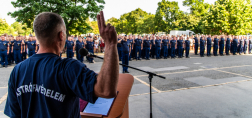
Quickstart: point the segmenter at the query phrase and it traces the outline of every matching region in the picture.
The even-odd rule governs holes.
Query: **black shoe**
[[[129,73],[129,71],[125,71],[125,73]]]
[[[128,61],[133,61],[131,59]]]
[[[194,54],[197,55],[199,54]]]
[[[189,58],[191,57],[187,57],[185,58]]]
[[[137,59],[140,60],[142,59]]]

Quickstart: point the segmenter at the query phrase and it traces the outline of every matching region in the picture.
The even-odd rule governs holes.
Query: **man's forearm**
[[[96,93],[96,95],[103,97],[115,97],[116,93],[116,91],[119,75],[119,62],[117,49],[117,45],[115,44],[113,45],[109,45],[105,46],[105,50],[104,61],[100,71],[97,78],[97,82],[98,86],[95,86],[97,90],[103,92],[101,93]]]

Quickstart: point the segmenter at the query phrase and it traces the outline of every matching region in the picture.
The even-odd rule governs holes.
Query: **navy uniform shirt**
[[[204,46],[205,42],[205,40],[201,39],[200,40],[200,46]]]
[[[84,43],[79,41],[78,39],[76,42],[76,47],[75,47],[77,50],[84,47]]]
[[[195,44],[198,44],[198,38],[196,37],[193,39],[195,40]]]
[[[243,39],[240,39],[240,45],[244,46],[243,45],[244,41]]]
[[[133,43],[133,39],[127,39],[128,45],[130,47],[132,47]]]
[[[226,39],[222,38],[220,40],[220,45],[222,45],[223,44],[224,46],[224,42],[225,40]]]
[[[80,118],[79,98],[89,102],[94,103],[97,98],[94,94],[94,86],[96,82],[96,78],[97,74],[93,71],[88,69],[85,64],[73,59],[68,58],[62,59],[57,55],[50,53],[45,53],[43,54],[36,54],[27,59],[15,66],[11,73],[8,84],[8,95],[4,112],[6,115],[12,118],[28,118],[26,117],[35,118]]]
[[[122,51],[125,53],[129,53],[128,41],[126,41],[122,40],[121,43],[122,47]]]
[[[215,38],[214,41],[214,45],[218,45],[218,43],[219,39]]]
[[[244,45],[247,45],[248,44],[248,40],[246,38],[244,41]]]
[[[176,43],[176,40],[172,40],[170,41],[171,47],[175,47]]]
[[[230,38],[227,38],[226,43],[226,45],[230,45]]]
[[[233,39],[233,45],[237,45],[238,43],[238,39]]]
[[[189,40],[185,40],[186,47],[190,47],[190,41]]]
[[[121,43],[117,43],[117,47],[122,47],[122,44]],[[120,40],[122,39],[118,39],[118,41]]]
[[[26,42],[26,44],[28,48],[29,51],[32,51],[36,49],[36,41],[30,41]]]
[[[74,42],[72,41],[67,40],[66,42],[66,46],[68,50],[73,50]]]
[[[141,46],[142,42],[142,39],[135,39],[135,45],[137,46]]]
[[[86,48],[89,50],[93,50],[94,44],[94,42],[86,41],[87,45],[86,43]]]
[[[0,51],[2,51],[3,49],[3,51],[7,50],[9,43],[8,41],[4,41],[0,40]]]
[[[8,40],[9,48],[9,53],[11,53],[12,49],[12,41],[9,42]]]
[[[143,47],[151,48],[150,47],[150,42],[151,44],[150,40],[144,40],[143,43]]]
[[[18,41],[14,40],[13,43],[13,49],[16,50],[21,50],[21,46],[22,42],[20,41]]]
[[[170,40],[164,39],[162,41],[163,46],[167,46],[167,45],[169,41]]]
[[[209,36],[207,39],[207,45],[211,45],[212,41],[212,40]]]
[[[177,42],[178,46],[182,47],[183,43],[183,40],[177,40]]]
[[[154,40],[149,41],[151,42],[152,47],[155,47],[154,42]]]
[[[252,39],[249,39],[249,44],[252,44]]]
[[[155,47],[160,47],[161,45],[161,40],[160,39],[156,39],[155,42]]]

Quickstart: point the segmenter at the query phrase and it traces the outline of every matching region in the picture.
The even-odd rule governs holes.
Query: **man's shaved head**
[[[41,44],[46,46],[50,46],[55,40],[55,39],[63,27],[65,28],[65,25],[63,20],[61,16],[55,13],[48,12],[44,12],[39,14],[35,18],[33,26],[35,34],[37,38],[40,43]]]

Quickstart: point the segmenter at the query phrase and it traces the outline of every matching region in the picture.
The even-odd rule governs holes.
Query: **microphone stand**
[[[125,66],[129,68],[143,72],[148,74],[149,76],[148,75],[149,80],[150,88],[149,86],[150,90],[150,118],[152,118],[153,117],[152,112],[152,89],[151,91],[152,83],[151,85],[153,76],[155,76],[159,77],[163,79],[167,79],[163,76],[161,76],[151,72],[143,70],[133,67],[123,64],[119,63],[119,65]],[[101,57],[94,55],[90,55],[90,57],[95,57],[103,60],[105,58]]]

